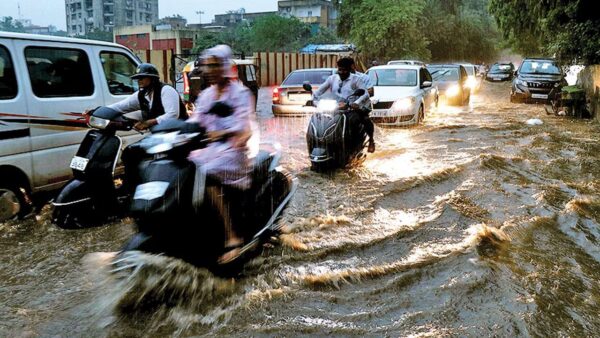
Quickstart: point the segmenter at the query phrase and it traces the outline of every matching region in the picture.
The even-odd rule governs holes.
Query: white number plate
[[[300,101],[305,102],[312,99],[312,96],[309,94],[289,94],[289,99],[293,101]]]
[[[532,94],[532,98],[537,99],[547,99],[548,97],[548,95],[542,94]]]
[[[390,115],[388,111],[386,110],[374,110],[376,111],[372,111],[370,114],[371,117],[388,117]]]
[[[499,81],[502,79],[499,77],[493,77],[493,80],[495,81]]]
[[[89,161],[89,159],[76,156],[74,156],[70,164],[70,168],[81,171],[84,171]]]

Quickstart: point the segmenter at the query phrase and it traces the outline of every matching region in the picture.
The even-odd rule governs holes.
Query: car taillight
[[[276,87],[273,89],[273,93],[272,98],[273,102],[279,102],[280,98],[280,88]]]

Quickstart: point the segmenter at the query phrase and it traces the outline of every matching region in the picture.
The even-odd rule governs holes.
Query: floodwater
[[[297,176],[301,185],[285,215],[286,233],[248,266],[239,280],[222,279],[171,258],[133,254],[126,259],[140,267],[134,271],[107,274],[109,255],[88,253],[116,251],[135,230],[129,219],[100,228],[78,231],[61,230],[49,224],[49,207],[34,219],[0,224],[0,336],[103,337],[220,335],[225,336],[302,336],[317,335],[362,336],[592,336],[600,333],[600,160],[599,125],[593,122],[546,115],[542,106],[508,103],[509,84],[485,84],[468,108],[442,107],[427,115],[423,126],[400,129],[377,129],[378,150],[360,167],[327,175],[310,172],[304,136],[308,118],[273,118],[270,113],[268,88],[261,91],[259,114],[263,141],[281,141],[285,152],[284,166]],[[531,126],[524,123],[531,118],[541,118],[543,125]]]

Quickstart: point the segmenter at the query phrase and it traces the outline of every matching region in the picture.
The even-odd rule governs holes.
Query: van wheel
[[[0,183],[0,222],[2,222],[13,219],[22,219],[32,211],[32,204],[27,197],[22,188],[8,183]]]

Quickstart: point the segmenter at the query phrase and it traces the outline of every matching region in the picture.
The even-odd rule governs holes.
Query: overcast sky
[[[170,16],[174,14],[179,14],[188,19],[188,23],[198,23],[200,16],[195,11],[203,11],[202,18],[202,23],[208,23],[213,19],[215,14],[222,14],[229,10],[236,10],[240,8],[245,8],[247,12],[277,11],[277,0],[159,0],[159,17]],[[65,0],[0,0],[0,17],[9,16],[19,19],[18,8],[19,3],[21,10],[21,17],[24,19],[30,19],[34,25],[44,26],[53,25],[62,30],[66,30],[65,5]]]

